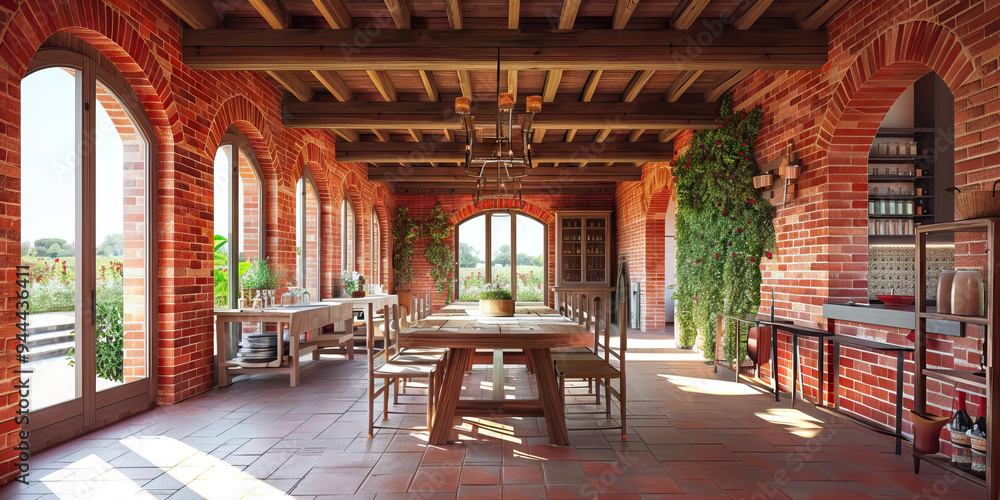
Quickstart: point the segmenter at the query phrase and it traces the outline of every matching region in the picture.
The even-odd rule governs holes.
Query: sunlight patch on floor
[[[469,439],[476,439],[476,436],[483,437],[488,437],[518,444],[524,443],[522,439],[514,436],[514,428],[511,426],[476,417],[462,417],[462,424],[458,427],[459,433]]]
[[[54,494],[59,498],[64,500],[117,498],[154,499],[152,495],[142,490],[141,486],[136,483],[99,457],[91,454],[57,471],[51,473],[42,478],[41,482]]]
[[[142,436],[123,439],[120,442],[183,484],[188,489],[204,498],[240,498],[244,496],[265,496],[271,498],[293,498],[280,490],[230,464],[175,439],[163,436]]]
[[[673,375],[658,374],[658,376],[663,377],[685,392],[694,392],[713,395],[757,395],[761,393],[748,385],[734,382],[700,378],[688,377]]]
[[[789,429],[789,431],[798,436],[806,438],[812,438],[817,436],[822,429],[823,422],[798,410],[787,408],[773,408],[763,412],[755,412],[756,416],[770,423],[783,426]]]

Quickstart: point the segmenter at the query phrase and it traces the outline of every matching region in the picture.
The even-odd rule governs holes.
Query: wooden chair
[[[380,394],[383,398],[383,421],[388,420],[389,410],[389,392],[398,382],[425,378],[427,386],[427,419],[426,424],[428,431],[432,425],[437,388],[443,373],[439,368],[443,359],[430,356],[399,353],[398,332],[391,328],[392,321],[399,317],[393,315],[392,308],[386,306],[383,310],[383,321],[379,324],[384,342],[383,348],[376,353],[375,342],[376,320],[369,321],[367,331],[368,383],[368,437],[374,437],[374,428],[382,428],[374,425],[374,401]],[[375,379],[382,379],[382,385],[376,389]],[[398,404],[398,389],[395,396],[395,403]],[[374,309],[369,306],[369,318]]]
[[[620,410],[620,425],[623,440],[627,439],[626,408],[627,395],[625,356],[627,345],[627,333],[623,319],[619,317],[620,335],[620,346],[616,352],[610,345],[610,308],[608,303],[600,307],[595,307],[595,332],[603,330],[595,352],[596,356],[588,356],[568,357],[555,362],[555,369],[558,376],[560,394],[565,402],[565,378],[602,380],[605,390],[605,411],[607,418],[611,419],[611,395],[618,399]],[[610,379],[618,379],[619,383],[617,389],[611,385]],[[581,429],[577,428],[572,430],[602,430],[606,428],[597,428]],[[601,329],[601,318],[605,320]],[[624,301],[620,310],[624,311]],[[611,361],[617,362],[617,368]]]

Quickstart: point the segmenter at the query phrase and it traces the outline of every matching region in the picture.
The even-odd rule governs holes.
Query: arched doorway
[[[459,271],[456,282],[459,302],[476,302],[484,285],[489,283],[511,291],[513,297],[517,302],[543,303],[547,294],[546,283],[548,227],[543,222],[525,213],[514,211],[489,211],[469,217],[456,226],[456,259]]]

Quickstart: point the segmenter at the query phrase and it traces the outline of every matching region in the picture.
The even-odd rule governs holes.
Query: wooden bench
[[[338,304],[331,307],[331,324],[314,334],[310,339],[299,343],[299,349],[297,357],[311,352],[313,361],[319,359],[322,354],[344,354],[350,360],[354,360],[354,315],[350,304]],[[296,352],[289,354],[295,356]]]

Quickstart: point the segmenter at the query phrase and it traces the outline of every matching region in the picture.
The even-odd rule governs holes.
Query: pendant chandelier
[[[458,97],[455,101],[455,110],[462,120],[466,133],[466,155],[464,168],[466,175],[478,178],[474,198],[475,208],[523,208],[521,181],[533,166],[531,158],[532,122],[535,113],[540,112],[542,100],[540,95],[527,97],[525,112],[521,117],[517,127],[515,127],[514,94],[500,92],[500,49],[498,45],[497,58],[497,105],[495,141],[482,143],[477,142],[477,135],[469,97]]]

